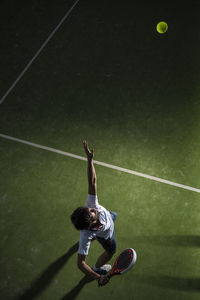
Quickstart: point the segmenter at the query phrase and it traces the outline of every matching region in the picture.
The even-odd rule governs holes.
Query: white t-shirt
[[[98,237],[106,239],[108,239],[112,237],[114,230],[114,223],[111,216],[110,212],[106,209],[103,206],[99,205],[97,195],[92,195],[88,194],[87,202],[86,207],[90,208],[94,208],[98,211],[99,215],[99,220],[101,224],[98,228],[93,228],[93,230],[80,230],[80,236],[78,253],[84,255],[88,255],[89,250],[91,242],[93,238]]]

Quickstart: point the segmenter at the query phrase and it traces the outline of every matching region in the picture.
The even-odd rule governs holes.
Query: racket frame
[[[118,275],[122,275],[129,271],[134,265],[137,259],[137,255],[135,250],[132,248],[128,248],[126,249],[122,252],[120,254],[117,258],[112,269],[111,268],[110,274],[109,274],[106,276],[110,279],[113,276]],[[128,251],[126,250],[131,250],[133,256],[132,260],[130,264],[126,269],[121,271],[115,272],[112,273],[112,271],[116,265],[118,261],[120,256],[123,252]]]

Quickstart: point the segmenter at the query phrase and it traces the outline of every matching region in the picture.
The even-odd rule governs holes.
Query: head
[[[71,220],[74,225],[76,229],[81,230],[85,229],[88,230],[92,229],[97,224],[98,220],[98,213],[96,209],[92,208],[83,207],[79,207],[72,213],[71,218]]]

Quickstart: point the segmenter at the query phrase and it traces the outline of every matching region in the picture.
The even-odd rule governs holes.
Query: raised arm
[[[88,149],[88,144],[84,139],[83,143],[84,149],[88,159],[88,167],[87,171],[88,177],[88,194],[95,195],[97,194],[97,179],[95,170],[93,162],[94,153],[94,149],[93,149],[90,151],[89,147]]]

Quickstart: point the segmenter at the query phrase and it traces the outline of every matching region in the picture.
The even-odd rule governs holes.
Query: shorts
[[[113,234],[111,238],[107,239],[107,240],[103,238],[97,237],[96,238],[98,241],[108,253],[114,253],[116,252],[117,244],[115,237],[115,233],[113,231]],[[110,212],[112,218],[114,222],[115,222],[115,221],[117,217],[117,213],[115,212]]]

